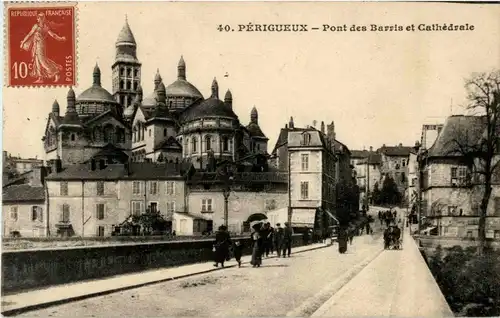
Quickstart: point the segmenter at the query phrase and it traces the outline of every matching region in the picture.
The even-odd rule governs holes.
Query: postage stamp
[[[9,87],[42,86],[72,86],[76,84],[76,5],[72,3],[18,3],[6,3],[6,53],[8,61],[6,72],[8,76],[7,81]]]

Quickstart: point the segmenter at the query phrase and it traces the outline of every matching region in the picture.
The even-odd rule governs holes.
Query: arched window
[[[184,141],[184,152],[187,156],[189,153],[189,138],[186,138]]]
[[[101,128],[99,127],[95,127],[93,132],[94,134],[94,141],[98,141],[96,142],[102,141],[103,138]]]
[[[134,91],[137,91],[138,87],[138,83],[136,82],[134,82]]]
[[[212,140],[211,136],[207,135],[205,138],[205,150],[207,151],[211,150],[211,144]]]
[[[125,89],[125,84],[123,80],[121,80],[120,83],[120,89]]]
[[[222,145],[223,151],[229,151],[229,138],[226,136],[225,135],[222,139]]]
[[[125,74],[125,69],[124,68],[120,68],[120,73],[123,77]]]
[[[198,152],[197,151],[197,138],[195,137],[193,137],[192,142],[192,153]]]
[[[115,134],[114,129],[112,125],[106,125],[104,129],[104,141],[110,143],[114,142],[115,138],[114,139]]]
[[[71,141],[75,141],[76,139],[76,137],[74,133],[72,133],[70,137],[71,139]]]
[[[127,81],[127,90],[130,90],[132,86],[131,81]]]
[[[164,128],[163,133],[165,138],[167,135],[167,128]]]

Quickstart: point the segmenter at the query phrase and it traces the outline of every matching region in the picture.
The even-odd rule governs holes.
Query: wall
[[[122,274],[158,268],[171,267],[213,260],[212,248],[213,240],[205,240],[118,245],[101,247],[73,248],[38,250],[10,251],[2,253],[2,292],[18,292],[32,288],[39,288],[47,286],[85,280],[101,278]],[[251,251],[249,238],[243,238],[244,254],[249,255]],[[303,242],[302,235],[294,235],[293,246],[300,246]]]
[[[3,227],[2,236],[9,236],[12,231],[18,231],[22,237],[36,237],[45,236],[46,228],[46,208],[44,202],[36,202],[24,203],[4,203],[2,207],[2,217]],[[32,220],[32,207],[38,207],[42,211],[38,213],[36,220]],[[17,208],[17,218],[13,218],[14,215],[11,212],[12,208]]]
[[[64,204],[68,204],[70,208],[70,220],[76,235],[81,236],[96,236],[98,226],[104,226],[104,236],[111,235],[114,226],[123,222],[132,214],[132,201],[141,202],[141,212],[145,213],[145,209],[152,202],[157,202],[158,209],[165,218],[171,218],[173,211],[167,211],[167,202],[174,202],[176,211],[184,212],[184,182],[179,180],[170,180],[175,183],[174,187],[175,191],[173,195],[167,195],[167,181],[163,180],[157,181],[157,194],[151,194],[149,181],[140,181],[140,193],[133,194],[133,180],[122,180],[105,182],[105,191],[103,196],[97,196],[97,181],[85,181],[82,201],[82,181],[68,181],[68,196],[60,196],[60,182],[52,181],[47,181],[49,196],[49,218],[52,236],[57,233],[56,225],[60,219]],[[98,220],[96,204],[105,204],[105,216],[103,220]]]
[[[246,221],[250,215],[257,213],[266,213],[266,200],[268,204],[274,199],[275,209],[283,208],[288,206],[288,196],[286,192],[260,192],[232,191],[228,200],[229,226],[230,231],[240,231],[244,221]],[[224,224],[224,197],[221,191],[216,192],[206,191],[191,191],[188,196],[188,204],[190,214],[214,221],[213,228],[215,229]],[[212,198],[212,213],[202,212],[202,199],[208,199]]]
[[[438,236],[415,236],[415,239],[418,243],[420,247],[424,251],[427,256],[430,256],[435,250],[439,246],[444,249],[445,248],[450,248],[456,246],[460,246],[464,248],[469,247],[473,247],[478,246],[478,241],[474,239],[462,238],[457,238]],[[500,249],[500,239],[488,239],[487,245],[495,249]]]

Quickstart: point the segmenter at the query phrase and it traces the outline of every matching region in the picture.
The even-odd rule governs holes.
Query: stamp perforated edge
[[[4,82],[3,87],[12,88],[34,89],[41,88],[43,89],[50,88],[73,87],[78,86],[79,80],[79,56],[78,51],[79,27],[79,13],[78,2],[72,1],[4,1],[4,10],[3,14],[4,18],[4,28],[3,33],[4,45],[3,49],[4,57]],[[74,41],[73,45],[74,55],[74,83],[70,84],[56,84],[28,85],[10,85],[9,44],[8,27],[9,29],[8,9],[14,7],[37,8],[49,7],[67,6],[72,6],[74,9],[74,18],[73,16],[74,24],[73,26],[74,30]]]

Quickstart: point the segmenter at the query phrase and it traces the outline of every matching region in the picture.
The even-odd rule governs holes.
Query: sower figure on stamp
[[[33,26],[31,30],[21,42],[20,46],[23,50],[31,52],[32,62],[32,67],[30,75],[37,78],[36,83],[42,83],[44,79],[54,79],[54,82],[58,82],[60,76],[59,75],[63,67],[47,57],[46,52],[46,39],[48,35],[58,41],[64,41],[67,39],[63,36],[59,36],[50,29],[57,25],[47,20],[44,13],[39,13],[37,16],[37,23]]]

